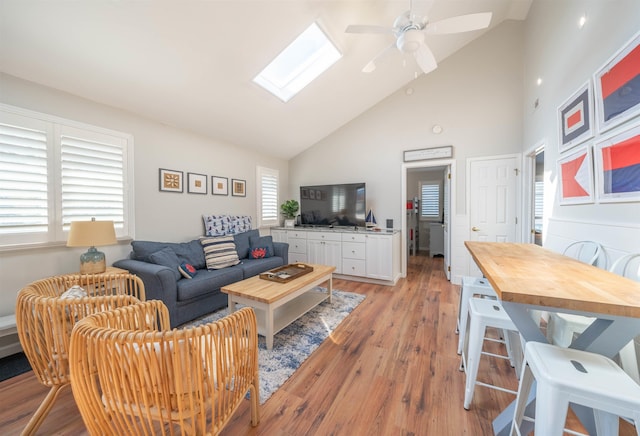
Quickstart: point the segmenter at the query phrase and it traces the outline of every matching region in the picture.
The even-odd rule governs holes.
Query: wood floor
[[[231,435],[492,435],[491,421],[515,396],[478,386],[470,411],[462,409],[465,374],[458,371],[459,357],[456,353],[457,336],[454,331],[459,289],[447,281],[442,270],[442,258],[431,258],[423,254],[411,257],[407,277],[393,287],[381,286],[334,279],[334,289],[366,294],[366,298],[296,372],[261,408],[261,421],[258,427],[251,428],[248,402],[244,403],[222,434]],[[0,383],[0,433],[8,435],[19,434],[47,392],[30,372]],[[39,435],[80,435],[87,434],[69,388],[62,393],[52,411],[39,430]],[[513,370],[506,361],[491,361],[483,358],[480,370],[484,381],[517,389],[517,381]],[[636,434],[631,426],[623,422],[620,434]]]

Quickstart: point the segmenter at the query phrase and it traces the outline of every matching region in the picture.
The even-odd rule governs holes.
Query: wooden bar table
[[[581,262],[533,244],[513,243],[479,242],[466,241],[465,245],[476,263],[495,290],[504,308],[526,341],[548,342],[545,336],[531,314],[532,310],[577,314],[596,318],[588,328],[571,343],[571,348],[585,350],[613,357],[630,341],[640,334],[640,283],[599,268]],[[509,434],[515,401],[494,420],[493,426],[495,435]],[[590,434],[596,434],[591,409],[573,405],[573,410]],[[534,407],[529,403],[526,415],[531,416]]]

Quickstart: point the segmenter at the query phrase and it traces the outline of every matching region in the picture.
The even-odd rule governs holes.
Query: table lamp
[[[113,221],[97,221],[93,217],[91,221],[75,221],[71,222],[67,243],[67,247],[90,247],[87,252],[83,253],[80,257],[80,274],[90,274],[103,273],[106,269],[105,254],[97,250],[96,246],[112,245],[117,243]]]

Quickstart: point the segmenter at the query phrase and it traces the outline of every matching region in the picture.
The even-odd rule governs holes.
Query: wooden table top
[[[325,276],[331,275],[335,269],[334,266],[306,264],[313,267],[313,271],[309,273],[305,274],[286,283],[280,283],[268,280],[262,279],[256,276],[222,287],[221,292],[238,296],[265,303],[272,303],[299,289],[312,283]]]
[[[591,313],[640,318],[640,283],[594,266],[583,263],[563,255],[533,244],[513,243],[479,242],[465,241],[466,246],[480,269],[503,301],[555,308],[559,308]]]

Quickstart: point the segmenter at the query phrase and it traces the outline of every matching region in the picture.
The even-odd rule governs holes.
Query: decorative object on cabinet
[[[235,196],[246,197],[246,182],[245,180],[237,179],[232,179],[232,196]]]
[[[221,195],[225,196],[228,195],[228,178],[216,176],[212,176],[212,195]]]
[[[297,213],[299,209],[299,204],[296,200],[290,199],[281,204],[280,209],[285,218],[284,226],[292,229],[295,225],[295,220]]]
[[[377,223],[374,215],[371,209],[369,209],[368,213],[365,220],[366,226],[367,229],[371,229],[377,225]]]
[[[91,221],[72,221],[68,236],[67,247],[89,247],[87,252],[83,253],[80,257],[80,274],[93,274],[105,272],[106,268],[105,254],[97,250],[96,246],[112,245],[117,243],[113,221],[97,221],[93,217]]]
[[[176,192],[183,193],[183,173],[184,172],[160,168],[159,171],[159,190],[169,192]]]
[[[636,92],[640,86],[640,33],[638,33],[594,75],[598,131],[602,132],[610,129],[640,114],[640,93]]]
[[[191,173],[187,173],[188,177],[188,188],[187,192],[190,193],[203,194],[207,194],[207,176],[202,174]]]
[[[593,136],[593,102],[590,80],[581,87],[565,102],[558,109],[559,133],[559,150],[561,153],[571,148],[576,145],[585,141]]]
[[[596,143],[594,147],[597,179],[596,189],[598,202],[625,202],[640,201],[640,123],[636,127]]]
[[[561,205],[580,204],[593,203],[594,199],[593,188],[593,168],[589,146],[584,146],[567,155],[561,157],[558,161],[559,187],[560,190],[559,201]]]

